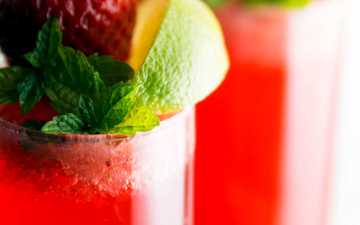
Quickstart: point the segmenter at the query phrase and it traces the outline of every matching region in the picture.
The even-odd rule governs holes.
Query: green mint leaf
[[[55,109],[60,113],[63,114],[71,112],[79,115],[78,104],[81,96],[87,96],[91,98],[101,98],[105,85],[99,74],[90,63],[85,55],[81,52],[68,47],[63,47],[61,42],[62,40],[62,35],[59,23],[57,19],[51,19],[44,25],[42,30],[40,31],[36,47],[34,51],[26,55],[26,57],[33,66],[38,68],[43,77],[45,91]]]
[[[98,123],[99,120],[96,112],[95,105],[94,101],[90,98],[85,96],[80,96],[79,103],[79,112],[83,120],[92,127],[96,127]]]
[[[67,79],[71,79],[66,83],[71,87],[77,87],[79,91],[88,95],[96,97],[101,95],[105,85],[99,74],[89,62],[86,57],[82,52],[74,50],[70,48],[66,48],[61,49],[60,54],[62,58],[62,62],[65,70],[64,73],[59,73],[60,77],[65,84]]]
[[[136,101],[136,91],[133,86],[125,84],[119,84],[112,90],[110,98],[108,100],[109,104],[107,106],[105,102],[103,107],[107,109],[99,125],[99,127],[102,132],[106,132],[112,129],[123,121],[127,115],[131,112],[135,105]]]
[[[8,68],[0,69],[0,104],[14,103],[18,101],[19,99],[19,95],[17,90],[17,86],[19,82],[20,82],[25,78],[27,74],[31,73],[31,70],[22,68],[20,67],[10,67],[12,68]]]
[[[305,6],[311,2],[313,0],[245,0],[245,3],[248,4],[252,5],[265,4],[281,5],[290,8],[296,8]]]
[[[38,39],[36,44],[36,48],[31,52],[26,54],[25,57],[30,64],[36,68],[41,68],[47,63],[51,61],[57,53],[57,48],[61,45],[62,41],[62,34],[58,20],[53,18],[46,22],[43,26],[41,30],[38,35]]]
[[[81,52],[67,47],[63,47],[58,50],[59,57],[52,63],[52,67],[45,74],[45,76],[54,76],[58,81],[71,88],[85,95],[94,97],[101,96],[102,92],[105,87],[105,85],[99,74],[89,62],[86,56]]]
[[[37,75],[32,72],[29,72],[22,82],[21,82],[17,85],[17,89],[19,94],[19,100],[22,114],[26,114],[31,111],[31,110],[41,99],[44,95],[44,91],[42,85],[42,83]]]
[[[109,133],[116,134],[134,135],[138,132],[143,132],[151,130],[160,124],[160,122],[159,117],[155,115],[152,111],[145,107],[139,107],[131,111],[124,121],[109,131]]]
[[[103,56],[93,55],[89,57],[77,50],[62,45],[62,33],[57,19],[50,19],[43,27],[39,33],[35,50],[25,55],[25,59],[32,65],[31,69],[16,67],[0,70],[0,103],[15,102],[19,100],[23,114],[28,113],[43,96],[46,94],[54,108],[60,115],[47,122],[29,121],[23,125],[33,129],[40,129],[46,133],[56,134],[79,133],[112,133],[133,135],[137,132],[150,130],[159,124],[159,118],[147,108],[136,106],[138,90],[134,83],[129,83],[134,75],[134,71],[129,65],[115,60],[109,56]]]
[[[77,116],[71,113],[67,114],[61,115],[60,116],[54,117],[52,121],[47,122],[42,128],[42,132],[52,134],[79,134],[84,133],[85,123]]]
[[[108,56],[91,55],[88,59],[95,69],[96,70],[100,73],[101,78],[104,80],[105,84],[111,86],[120,82],[125,82],[133,78],[134,72],[134,71],[128,64],[118,61],[114,60],[112,57]]]
[[[107,98],[107,100],[109,104],[109,107],[112,107],[122,99],[127,96],[132,96],[134,97],[136,93],[136,90],[134,85],[130,83],[122,83],[122,82],[115,85],[111,88],[111,93],[108,100]]]
[[[86,56],[82,53],[73,49],[65,47],[61,47],[57,50],[59,54],[57,58],[53,60],[52,64],[46,68],[44,72],[45,86],[46,93],[59,113],[65,113],[70,112],[78,114],[78,103],[81,96],[86,96],[95,100],[101,99],[105,91],[106,93],[106,87],[99,74],[88,61]]]
[[[78,114],[78,108],[77,110],[79,99],[81,95],[74,90],[60,83],[53,77],[48,77],[45,81],[45,92],[48,97],[51,101],[51,103],[55,110],[56,111],[61,114],[65,114],[69,112],[74,112],[72,113]]]

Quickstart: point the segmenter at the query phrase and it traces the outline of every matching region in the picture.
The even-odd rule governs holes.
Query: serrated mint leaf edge
[[[55,18],[51,18],[44,24],[42,28],[39,32],[38,35],[35,49],[24,56],[29,63],[36,68],[40,68],[50,60],[52,59],[57,50],[58,46],[60,46],[62,42],[62,34],[59,21]]]
[[[21,110],[22,114],[26,114],[30,112],[35,105],[41,100],[45,93],[42,86],[42,83],[37,76],[33,73],[31,73],[26,76],[22,82],[21,82],[17,85],[17,89],[19,94],[19,101],[21,108]]]
[[[116,84],[120,82],[126,82],[130,80],[134,77],[134,71],[130,65],[126,63],[118,61],[114,59],[110,56],[100,56],[96,54],[94,54],[90,56],[89,55],[88,59],[90,63],[95,69],[97,71],[98,71],[101,77],[104,81],[106,85],[111,86]]]
[[[79,117],[74,114],[70,113],[66,114],[54,117],[53,120],[52,120],[48,122],[42,127],[41,131],[48,134],[84,134],[84,130],[85,124]]]
[[[7,97],[0,94],[0,101],[20,101],[23,113],[29,112],[32,108],[44,95],[48,95],[52,104],[60,114],[51,121],[47,122],[43,127],[43,132],[48,133],[93,133],[104,124],[107,132],[117,126],[120,130],[119,124],[123,124],[122,130],[132,134],[137,131],[145,131],[159,122],[157,121],[149,124],[128,120],[136,109],[136,88],[128,82],[134,74],[133,69],[125,63],[115,61],[110,56],[92,56],[88,57],[81,52],[71,48],[62,46],[62,35],[58,19],[52,19],[44,24],[43,28],[38,35],[38,41],[35,49],[24,56],[36,70],[39,76],[33,73],[29,73],[10,90],[13,95]],[[56,83],[69,92],[58,94],[59,86],[55,86],[49,85],[49,79]],[[72,96],[72,101],[64,102],[64,96],[69,100]],[[59,70],[57,62],[64,71]],[[115,89],[123,85],[123,89]],[[71,90],[74,95],[68,95]],[[105,100],[109,100],[110,104],[106,103]],[[105,65],[102,69],[100,65]],[[79,88],[85,88],[79,91]],[[60,75],[56,73],[60,71]]]

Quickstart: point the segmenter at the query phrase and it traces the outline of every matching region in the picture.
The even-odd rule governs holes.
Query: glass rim
[[[62,142],[60,143],[69,142],[90,142],[95,143],[107,141],[125,141],[130,140],[136,137],[146,136],[164,129],[170,126],[178,120],[184,118],[194,107],[195,106],[188,107],[177,113],[169,118],[165,119],[161,121],[159,126],[155,127],[153,130],[145,132],[139,132],[133,136],[131,136],[120,134],[47,134],[40,131],[29,128],[24,127],[16,123],[12,122],[0,117],[0,130],[3,129],[12,131],[18,133],[25,133],[29,136],[42,141],[57,142]]]

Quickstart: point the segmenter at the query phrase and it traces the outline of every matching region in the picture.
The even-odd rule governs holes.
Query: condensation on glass
[[[194,138],[194,114],[193,109],[189,109],[161,123],[161,126],[148,133],[139,134],[132,138],[125,138],[120,136],[100,135],[72,135],[60,136],[46,135],[38,132],[25,129],[1,119],[0,120],[0,224],[13,225],[44,224],[64,225],[191,225],[192,185]]]

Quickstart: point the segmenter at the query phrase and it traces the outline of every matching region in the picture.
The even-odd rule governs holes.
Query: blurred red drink
[[[225,82],[216,93],[198,107],[198,139],[196,158],[195,225],[326,225],[327,198],[329,182],[334,101],[336,97],[336,81],[338,72],[342,5],[335,1],[316,1],[304,9],[291,11],[273,7],[246,8],[239,5],[227,5],[216,11],[223,27],[231,61],[231,67]]]

